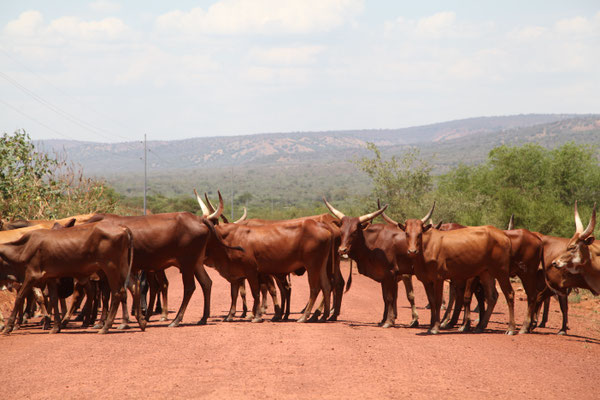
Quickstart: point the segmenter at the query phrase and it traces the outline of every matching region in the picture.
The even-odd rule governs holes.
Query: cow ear
[[[432,228],[433,225],[431,224],[426,224],[428,225],[424,225],[423,228],[423,232],[425,232]]]
[[[398,227],[403,231],[406,231],[406,226],[401,223],[398,223]]]
[[[589,245],[593,244],[594,240],[595,242],[595,237],[590,235],[590,236],[585,239],[584,242],[585,244],[589,246]]]

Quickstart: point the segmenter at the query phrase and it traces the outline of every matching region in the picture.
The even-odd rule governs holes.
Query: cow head
[[[399,228],[405,232],[408,250],[407,251],[409,256],[413,257],[417,256],[422,248],[422,235],[433,227],[432,223],[428,222],[432,216],[435,206],[435,201],[432,207],[426,216],[421,219],[407,219],[404,224],[396,222],[385,214],[382,215],[387,222],[392,224],[396,224]]]
[[[352,244],[355,243],[369,222],[384,212],[387,207],[387,205],[374,212],[358,217],[347,217],[340,211],[336,209],[323,197],[325,204],[331,213],[340,220],[341,242],[338,252],[341,255],[348,255],[352,248]]]
[[[568,243],[566,251],[556,258],[552,263],[552,267],[559,268],[565,268],[569,273],[578,274],[584,273],[591,268],[591,256],[589,246],[593,243],[595,239],[592,235],[595,227],[596,219],[596,204],[594,204],[592,215],[587,227],[584,231],[583,225],[579,216],[576,201],[575,206],[575,217],[576,231],[574,235]]]

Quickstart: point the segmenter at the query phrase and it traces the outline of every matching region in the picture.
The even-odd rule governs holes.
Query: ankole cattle
[[[25,295],[35,286],[48,284],[55,319],[51,333],[60,332],[60,314],[58,310],[58,302],[56,278],[71,277],[83,279],[98,271],[103,271],[108,278],[113,298],[106,324],[100,333],[106,333],[112,324],[121,298],[124,294],[133,260],[133,236],[128,228],[108,222],[99,222],[94,224],[82,225],[68,229],[50,230],[36,230],[26,233],[18,240],[0,245],[0,256],[5,264],[0,272],[1,276],[12,275],[23,283],[17,295],[11,315],[4,330],[5,335],[11,331],[18,311],[22,307]],[[138,309],[137,316],[142,330],[146,327]]]
[[[223,203],[214,214],[200,217],[187,212],[166,213],[141,216],[121,216],[110,214],[98,214],[89,221],[106,220],[128,227],[132,231],[135,238],[134,245],[134,262],[132,270],[136,274],[139,270],[154,271],[160,271],[172,266],[176,267],[181,271],[184,290],[183,300],[176,316],[169,326],[174,327],[179,325],[195,288],[194,277],[198,280],[203,290],[204,298],[204,313],[198,324],[205,324],[210,314],[210,299],[212,282],[203,266],[208,243],[219,248],[226,248],[234,253],[243,253],[243,249],[235,245],[229,246],[222,241],[211,220],[218,217],[223,211]]]
[[[330,212],[340,221],[341,243],[338,251],[340,255],[346,255],[356,262],[360,273],[367,276],[381,284],[384,307],[383,318],[379,325],[388,328],[395,324],[398,282],[401,278],[405,285],[408,299],[412,308],[412,320],[409,327],[418,326],[418,316],[414,302],[414,294],[410,274],[412,274],[412,261],[407,255],[405,234],[396,227],[388,224],[368,224],[376,217],[382,214],[388,206],[385,206],[374,212],[358,217],[349,217],[333,207],[327,200],[323,199]]]
[[[334,322],[340,314],[343,292],[344,282],[340,270],[340,257],[337,252],[340,242],[340,236],[339,221],[328,213],[312,216],[304,217],[288,220],[246,219],[247,213],[244,207],[244,214],[235,224],[251,227],[270,225],[284,222],[297,223],[307,220],[313,220],[322,224],[329,230],[333,247],[333,259],[329,261],[334,263],[327,269],[334,272],[332,277],[328,271],[328,276],[333,287],[333,312],[329,320]],[[285,314],[283,319],[286,319],[290,312],[291,286],[287,275],[274,276],[282,294],[282,307],[285,306]],[[235,306],[237,295],[237,288],[243,281],[232,282],[232,304],[228,318],[231,318],[235,312]],[[199,204],[202,210],[210,211],[213,208],[205,193],[206,205],[202,200],[196,191],[194,190]],[[292,272],[295,274],[302,274],[306,268],[302,267]],[[264,277],[267,283],[269,283],[269,277]],[[324,305],[324,298],[321,307]],[[276,320],[280,318],[275,317]],[[268,290],[272,293],[271,289]]]
[[[564,293],[568,288],[577,287],[588,289],[595,295],[600,294],[600,246],[593,235],[596,222],[596,204],[594,204],[592,215],[587,227],[584,230],[577,208],[577,204],[575,204],[575,217],[576,229],[573,236],[568,242],[566,249],[554,259],[546,273],[547,284],[554,290]]]
[[[479,323],[476,330],[481,332],[487,324],[495,305],[495,300],[492,294],[494,279],[498,280],[509,307],[509,319],[508,334],[514,334],[515,327],[514,314],[514,292],[510,283],[510,239],[500,230],[491,226],[471,227],[450,231],[440,231],[432,229],[432,225],[426,222],[433,212],[435,204],[424,219],[409,219],[403,224],[399,223],[398,227],[406,233],[407,253],[413,261],[415,275],[424,285],[431,308],[431,318],[430,333],[438,334],[440,326],[440,310],[443,291],[443,280],[448,279],[463,281],[479,275],[485,289],[488,306],[483,319]],[[465,310],[465,321],[469,321],[470,305],[466,301]],[[463,331],[469,327],[463,324]]]
[[[74,219],[74,224],[78,225],[82,224],[86,222],[96,214],[91,213],[89,214],[85,214],[77,215],[61,219],[53,220],[22,220],[4,221],[0,219],[0,231],[6,231],[28,227],[37,226],[41,229],[42,227],[47,229],[52,228],[55,223],[65,226],[68,222]]]

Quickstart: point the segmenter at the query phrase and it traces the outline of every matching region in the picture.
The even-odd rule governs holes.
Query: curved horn
[[[436,230],[440,230],[441,227],[443,223],[443,220],[440,220],[438,224],[434,227]]]
[[[247,211],[246,207],[243,207],[244,211],[242,217],[236,221],[232,223],[239,223],[245,220],[246,220],[247,215]]]
[[[389,224],[396,226],[398,226],[398,223],[387,215],[388,214],[382,213],[381,215],[384,220]],[[381,207],[379,198],[377,201],[377,206],[379,210]]]
[[[329,210],[333,215],[339,219],[341,219],[346,216],[343,213],[336,209],[323,197],[323,200],[325,204]]]
[[[585,231],[581,232],[580,239],[585,239],[593,233],[595,227],[596,221],[596,203],[594,203],[594,205],[592,215],[587,227],[586,227]]]
[[[221,195],[220,191],[218,191],[219,200],[219,204],[218,209],[208,216],[205,218],[210,219],[218,219],[219,217],[222,213],[224,209],[224,204],[223,199]]]
[[[511,215],[507,228],[507,230],[513,230],[514,228],[514,214],[511,214]]]
[[[584,229],[583,230],[583,225],[578,212],[578,206],[577,201],[576,199],[574,209],[575,217],[576,233],[582,233]]]
[[[369,214],[364,215],[358,218],[360,223],[364,223],[373,219],[381,214],[387,209],[388,205],[386,204],[383,208],[379,209],[379,210]]]
[[[426,216],[421,219],[422,223],[425,224],[432,216],[435,206],[436,202],[434,201],[433,205],[429,212]]]
[[[202,215],[205,216],[209,215],[210,211],[209,210],[200,197],[197,192],[195,188],[194,191],[198,202],[202,211]]]
[[[215,210],[214,206],[213,206],[208,197],[206,191],[204,194],[205,201],[210,213],[213,213]]]

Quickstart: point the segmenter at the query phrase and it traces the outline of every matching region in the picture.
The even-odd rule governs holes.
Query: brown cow
[[[231,251],[223,247],[208,245],[206,256],[206,265],[216,268],[220,275],[233,284],[244,278],[248,280],[254,300],[253,311],[253,322],[262,322],[260,306],[260,284],[265,275],[283,276],[302,267],[306,268],[310,287],[310,295],[308,307],[298,322],[307,322],[318,292],[321,290],[325,299],[325,307],[321,321],[327,320],[330,309],[329,298],[331,289],[329,273],[334,274],[332,258],[333,242],[331,233],[326,224],[310,219],[296,221],[292,220],[257,226],[251,226],[231,223],[215,226],[225,243],[238,243],[245,249],[244,253]],[[329,265],[332,270],[328,270]]]
[[[26,220],[0,221],[0,231],[5,231],[23,228],[33,226],[40,226],[40,228],[51,228],[57,223],[62,226],[66,225],[73,219],[75,219],[74,225],[79,225],[87,222],[91,218],[96,214],[91,213],[89,214],[82,214],[55,220]]]
[[[55,230],[38,230],[29,232],[16,241],[0,245],[0,256],[8,266],[4,268],[4,275],[12,275],[24,283],[19,291],[11,314],[3,333],[8,334],[12,330],[17,312],[22,306],[24,297],[34,286],[45,282],[48,284],[55,317],[51,333],[60,332],[60,314],[58,310],[58,303],[55,278],[70,276],[78,278],[84,278],[97,271],[102,270],[108,278],[113,296],[110,312],[106,323],[100,333],[106,333],[112,324],[121,298],[124,294],[133,260],[133,236],[128,228],[105,222],[95,224],[83,225],[69,229]],[[138,306],[136,315],[141,329],[146,329]],[[136,290],[138,297],[140,290]]]
[[[341,244],[338,251],[340,255],[347,255],[356,262],[360,273],[367,276],[381,284],[384,303],[383,317],[379,325],[385,328],[393,326],[395,322],[398,285],[398,281],[402,279],[406,288],[407,297],[411,305],[412,311],[412,320],[408,327],[418,327],[418,316],[415,305],[411,278],[412,270],[412,260],[405,254],[407,253],[405,234],[396,227],[388,224],[366,224],[384,212],[387,206],[382,207],[376,212],[358,217],[349,217],[345,215],[323,199],[326,205],[333,215],[341,221]]]
[[[443,291],[443,283],[445,279],[466,280],[475,276],[479,276],[484,286],[488,305],[484,317],[475,329],[479,332],[486,327],[496,302],[492,294],[494,278],[498,280],[509,307],[509,322],[507,334],[514,334],[515,327],[514,312],[514,292],[510,283],[510,240],[503,232],[493,226],[473,227],[444,232],[432,229],[432,225],[426,223],[434,210],[435,204],[424,219],[409,219],[403,224],[397,224],[405,232],[408,245],[407,254],[413,259],[415,275],[424,285],[431,307],[431,324],[428,333],[437,334],[440,328],[440,310]],[[470,321],[470,298],[465,297],[465,321]],[[468,325],[462,324],[461,331],[468,330]]]
[[[574,235],[569,241],[566,250],[556,258],[551,264],[551,268],[547,270],[546,277],[548,285],[555,290],[564,293],[568,287],[581,287],[589,290],[595,295],[600,294],[600,244],[596,243],[593,234],[596,222],[596,204],[594,204],[592,215],[587,227],[584,231],[578,212],[576,203],[575,208],[575,214],[576,230]],[[560,271],[553,271],[555,269]]]
[[[169,326],[174,327],[179,326],[195,288],[194,275],[203,289],[204,299],[204,313],[198,324],[205,324],[210,314],[210,297],[212,282],[203,265],[208,243],[210,239],[213,246],[219,247],[224,246],[228,249],[243,253],[243,249],[237,246],[231,247],[224,244],[210,219],[217,217],[223,212],[223,203],[221,202],[217,211],[212,215],[199,217],[188,212],[181,212],[157,214],[142,216],[120,216],[112,214],[98,214],[89,221],[102,220],[108,220],[128,227],[132,231],[135,238],[134,245],[134,255],[133,274],[141,270],[158,271],[173,266],[177,267],[181,271],[184,290],[184,296],[178,312],[175,318]]]

